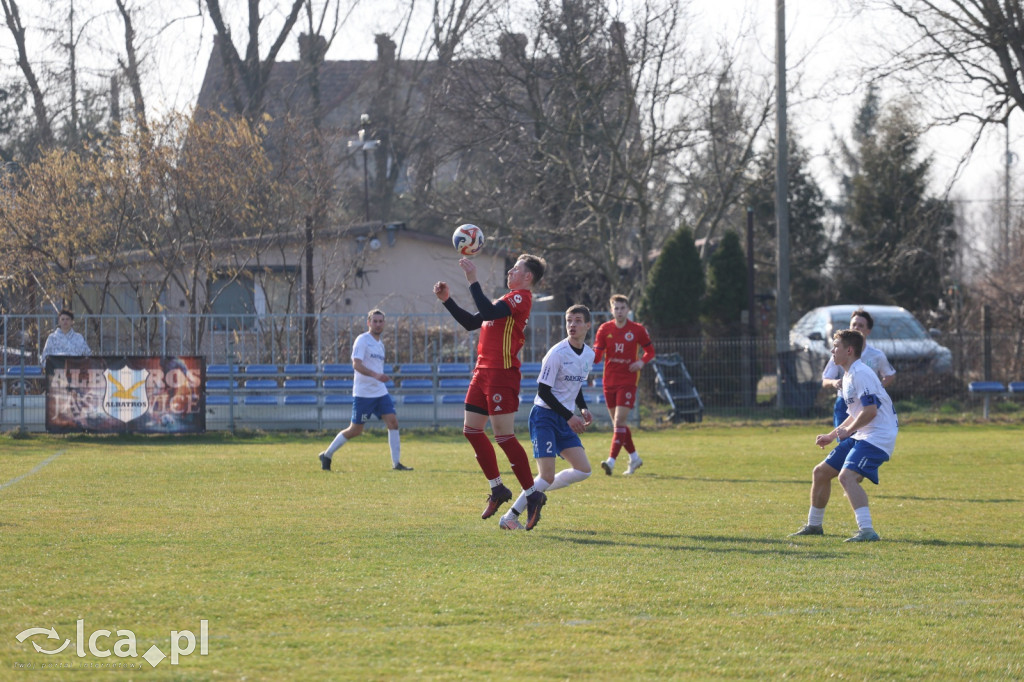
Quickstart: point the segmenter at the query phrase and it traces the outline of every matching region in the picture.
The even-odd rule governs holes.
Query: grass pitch
[[[826,517],[826,537],[787,538],[806,521],[811,468],[823,457],[812,441],[820,426],[698,426],[634,434],[646,465],[633,477],[605,476],[598,465],[608,448],[608,431],[584,436],[595,472],[589,480],[551,494],[540,524],[532,532],[500,532],[496,518],[480,520],[487,486],[462,435],[404,433],[403,459],[415,472],[391,472],[385,437],[372,431],[341,449],[331,474],[320,471],[316,456],[331,436],[208,436],[182,439],[54,437],[0,440],[0,678],[332,680],[441,679],[1019,679],[1024,677],[1024,426],[908,424],[902,428],[893,460],[881,468],[881,486],[867,486],[880,543],[843,544],[857,528],[837,482]],[[172,630],[200,635],[200,620],[208,622],[208,649],[151,665],[140,657],[153,646],[169,655]],[[137,640],[137,657],[77,655],[79,619],[86,639],[98,630],[97,649],[112,651],[127,629]],[[59,636],[17,636],[28,629],[54,627]],[[50,651],[71,640],[60,654],[37,654],[34,644]]]

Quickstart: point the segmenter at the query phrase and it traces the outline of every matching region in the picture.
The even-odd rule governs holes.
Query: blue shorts
[[[848,413],[846,403],[842,396],[838,396],[834,404],[834,415],[833,413],[834,421],[834,427],[837,427],[843,423],[848,416]]]
[[[353,401],[351,421],[354,424],[362,424],[375,415],[379,420],[383,415],[396,413],[393,402],[389,394],[378,397],[372,398],[354,397]]]
[[[552,410],[534,404],[529,417],[529,427],[535,458],[553,457],[559,454],[564,450],[574,447],[582,447],[581,440],[564,419]]]
[[[878,485],[878,468],[890,458],[885,451],[863,440],[848,438],[839,443],[827,456],[824,462],[833,468],[840,471],[844,468],[850,469],[863,476],[874,484]]]

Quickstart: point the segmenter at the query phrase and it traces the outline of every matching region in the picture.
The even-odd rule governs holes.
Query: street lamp
[[[364,170],[364,197],[365,215],[366,223],[370,221],[369,189],[368,176],[368,153],[376,149],[381,141],[374,139],[367,139],[371,122],[369,115],[365,113],[361,115],[360,122],[361,126],[358,132],[358,142],[354,141],[349,141],[348,145],[350,149],[361,149],[362,151]]]

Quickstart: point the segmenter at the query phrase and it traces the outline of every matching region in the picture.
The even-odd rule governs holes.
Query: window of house
[[[272,314],[295,312],[293,303],[299,271],[297,267],[280,266],[271,268],[247,269],[233,274],[217,273],[207,285],[214,330],[243,330],[255,328],[260,318]]]

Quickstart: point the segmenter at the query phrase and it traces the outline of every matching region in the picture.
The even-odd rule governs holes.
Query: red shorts
[[[635,407],[636,403],[637,386],[632,385],[605,386],[603,390],[606,404],[609,409],[613,410],[618,406],[626,407],[631,409]]]
[[[497,415],[517,412],[519,407],[519,396],[521,381],[521,374],[518,368],[510,369],[475,369],[465,399],[465,405],[485,409],[488,415]]]

